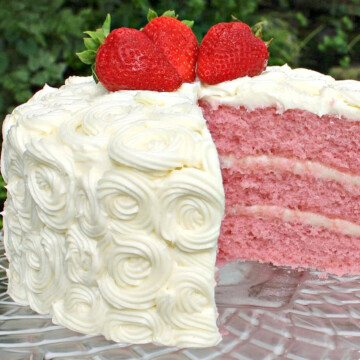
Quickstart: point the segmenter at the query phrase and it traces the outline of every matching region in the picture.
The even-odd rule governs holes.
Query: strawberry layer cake
[[[238,22],[217,24],[208,31],[199,48],[191,29],[170,11],[159,17],[150,12],[149,22],[142,31],[122,27],[111,32],[109,15],[101,29],[87,33],[86,50],[78,55],[85,62],[93,65],[94,77],[71,77],[58,89],[46,86],[6,118],[3,125],[2,174],[7,184],[8,196],[4,210],[4,243],[9,262],[7,291],[15,301],[43,314],[51,314],[53,322],[85,334],[102,334],[108,339],[120,342],[147,343],[184,347],[206,347],[215,345],[222,339],[216,324],[217,312],[214,297],[215,267],[236,259],[252,260],[296,267],[309,267],[340,275],[360,273],[360,83],[355,81],[340,82],[310,70],[271,66],[265,71],[268,55],[267,44],[254,35],[248,25]],[[203,81],[194,81],[196,64],[198,77]]]

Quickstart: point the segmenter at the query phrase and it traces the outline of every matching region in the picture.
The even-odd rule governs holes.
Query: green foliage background
[[[46,83],[52,86],[58,86],[70,75],[90,75],[91,70],[77,59],[74,52],[83,51],[82,32],[100,27],[107,13],[112,14],[112,28],[123,26],[140,28],[146,24],[146,14],[149,6],[160,13],[169,9],[175,9],[179,14],[181,19],[195,19],[194,31],[199,41],[211,26],[218,22],[229,21],[231,14],[250,25],[264,20],[264,40],[275,39],[270,47],[269,65],[278,65],[287,63],[293,67],[306,67],[333,75],[338,78],[349,78],[360,79],[360,0],[273,0],[160,0],[156,1],[144,0],[130,0],[126,1],[114,0],[0,0],[0,120],[16,106],[25,101]],[[0,178],[0,207],[6,195],[2,180]]]

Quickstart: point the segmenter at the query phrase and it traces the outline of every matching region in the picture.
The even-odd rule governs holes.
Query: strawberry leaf
[[[103,24],[102,29],[104,36],[105,37],[104,40],[109,35],[110,31],[111,22],[111,18],[110,14],[107,14],[106,18]]]
[[[269,47],[273,41],[275,39],[273,38],[272,37],[269,41],[265,41],[266,46]]]
[[[99,42],[99,44],[102,44],[104,42],[105,38],[104,34],[102,30],[103,29],[98,29],[95,31],[85,31],[84,33],[86,34],[92,39]]]
[[[149,9],[148,11],[147,18],[148,22],[149,22],[158,17],[158,15],[153,9]]]
[[[98,41],[91,38],[83,38],[85,46],[88,50],[94,50],[95,52],[98,48],[100,44]]]
[[[85,46],[87,50],[77,53],[76,54],[82,62],[86,64],[91,65],[93,76],[96,82],[98,82],[95,72],[95,68],[96,56],[98,48],[104,43],[107,36],[109,35],[111,27],[111,18],[110,14],[107,14],[106,18],[101,28],[97,29],[94,31],[85,31],[84,33],[90,37],[83,39]]]
[[[194,24],[194,21],[190,20],[182,20],[181,22],[188,26],[188,27],[192,28]]]
[[[177,15],[176,14],[174,10],[168,10],[164,12],[161,16],[164,16],[173,18],[177,18],[179,16]]]
[[[93,63],[91,67],[92,73],[92,75],[96,83],[100,82],[99,81],[95,71],[95,63]]]
[[[261,21],[257,23],[251,28],[253,33],[254,33],[254,35],[261,39],[262,39],[262,26],[267,23],[266,22],[265,20],[263,21]]]
[[[76,53],[76,54],[83,63],[91,65],[95,62],[96,56],[96,51],[92,50],[85,50],[85,51],[78,53]]]

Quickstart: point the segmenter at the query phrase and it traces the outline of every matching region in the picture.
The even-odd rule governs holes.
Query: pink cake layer
[[[228,216],[223,221],[219,242],[218,265],[237,259],[250,260],[257,260],[261,262],[270,262],[276,265],[286,265],[294,267],[302,267],[323,270],[340,276],[346,274],[360,274],[360,238],[328,230],[323,227],[291,222],[285,222],[279,219],[237,215],[236,217]]]
[[[237,169],[223,169],[222,173],[226,198],[226,202],[227,210],[237,204],[246,206],[257,205],[274,205],[304,211],[312,212],[324,215],[333,218],[340,218],[360,224],[360,186],[355,186],[350,184],[316,178],[313,174],[295,174],[289,171],[284,171],[284,169],[274,169],[261,166],[255,168],[237,167]]]
[[[313,214],[325,216],[325,219],[343,219],[360,224],[360,195],[358,187],[345,182],[317,178],[315,173],[298,174],[286,169],[269,171],[260,166],[252,169],[240,169],[236,163],[224,165],[228,156],[239,159],[249,156],[265,155],[300,160],[308,160],[335,169],[349,175],[360,174],[360,123],[332,116],[320,117],[304,110],[288,110],[281,113],[274,107],[249,111],[242,107],[238,108],[226,106],[213,108],[203,101],[201,105],[211,133],[223,163],[222,172],[225,186],[226,210],[219,240],[218,264],[221,264],[239,258],[295,267],[308,267],[325,271],[339,275],[360,273],[360,237],[353,235],[351,223],[342,223],[340,227],[334,226],[327,227],[303,221],[301,214]],[[282,209],[293,209],[302,211],[290,221],[271,211],[277,211],[269,208],[268,213],[259,214],[247,213],[237,213],[236,208],[242,205],[248,206],[259,205],[274,205]]]
[[[221,106],[216,109],[212,108],[210,104],[201,101],[202,108],[209,127],[220,154],[233,154],[239,158],[248,155],[256,155],[263,154],[312,160],[351,173],[360,173],[360,122],[350,121],[329,115],[320,117],[307,111],[298,109],[279,112],[275,107],[271,107],[249,111],[243,107],[238,108],[226,106]]]

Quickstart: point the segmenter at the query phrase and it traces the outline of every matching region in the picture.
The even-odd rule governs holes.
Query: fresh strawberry
[[[251,28],[244,23],[237,21],[227,23],[220,23],[211,27],[201,42],[198,59],[197,68],[197,74],[202,81],[209,84],[215,84],[245,76],[254,76],[259,74],[266,68],[269,54],[266,43],[252,33]]]
[[[109,91],[126,90],[174,91],[183,83],[182,79],[177,71],[162,52],[144,32],[134,29],[122,27],[110,32],[110,16],[108,15],[101,29],[98,29],[94,32],[88,31],[89,38],[85,38],[84,41],[87,50],[77,54],[84,63],[92,65],[94,79],[101,82]]]
[[[100,46],[96,55],[96,63],[95,72],[100,82],[110,91],[125,90],[143,90],[166,91],[174,91],[181,85],[182,81],[181,77],[165,56],[144,33],[138,30],[129,28],[118,28],[110,33],[106,39],[104,44]]]
[[[199,49],[198,42],[194,34],[189,25],[190,22],[182,22],[177,19],[174,12],[170,11],[159,17],[154,16],[152,20],[150,11],[148,15],[151,20],[142,30],[154,43],[166,57],[183,79],[183,82],[193,82],[195,79],[195,67]],[[167,14],[170,16],[165,16]]]

